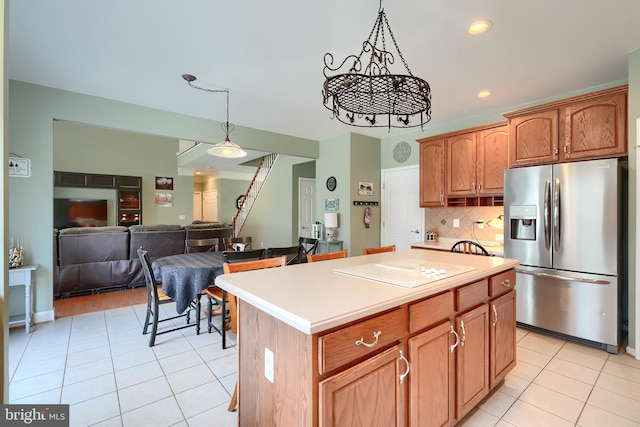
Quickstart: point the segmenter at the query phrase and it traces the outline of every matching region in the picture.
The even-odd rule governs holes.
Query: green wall
[[[372,206],[372,219],[369,228],[365,228],[364,217],[365,206],[354,206],[352,201],[381,201],[380,140],[358,134],[351,134],[351,158],[349,169],[350,173],[349,188],[349,198],[341,209],[349,214],[347,223],[350,234],[351,256],[361,255],[363,247],[376,247],[380,245],[381,223],[381,206]],[[371,196],[358,194],[360,182],[369,182],[373,184],[373,192]]]
[[[51,242],[54,157],[54,124],[56,120],[175,139],[185,139],[209,142],[216,142],[220,139],[219,122],[181,115],[128,104],[15,81],[9,81],[9,144],[8,151],[31,159],[32,172],[30,178],[10,178],[8,186],[9,194],[8,205],[8,234],[20,237],[26,252],[25,264],[40,264],[36,274],[35,300],[35,310],[37,314],[45,317],[52,314],[53,300],[53,255]],[[289,136],[237,127],[234,134],[244,147],[290,154],[308,159],[318,158],[319,142]],[[291,194],[291,171],[284,181],[279,182],[278,174],[267,183],[276,187],[287,195]],[[184,207],[185,212],[192,212],[192,188],[180,186],[175,192],[188,193],[189,202]],[[132,147],[111,158],[99,159],[104,162],[126,161]],[[139,169],[146,170],[153,167],[154,157],[147,152],[145,164],[138,165]],[[169,166],[160,165],[157,176],[168,175],[178,177]],[[90,161],[77,156],[72,157],[79,163]],[[166,219],[175,218],[175,212],[168,211]],[[291,239],[287,225],[286,242]],[[270,215],[265,215],[265,220],[271,220]],[[153,185],[147,181],[142,184],[148,186]],[[172,149],[175,156],[177,145]],[[145,196],[145,212],[147,200]]]
[[[343,248],[349,250],[349,255],[355,255],[350,247],[349,219],[350,189],[351,176],[350,172],[351,154],[351,133],[320,141],[320,155],[316,162],[316,220],[324,224],[325,201],[327,198],[338,199],[339,203],[338,218],[337,239],[343,241]],[[329,191],[326,187],[326,180],[332,176],[336,178],[337,184],[334,191]]]
[[[60,121],[54,121],[54,131],[53,164],[54,170],[119,175],[142,176],[142,224],[174,224],[185,225],[191,223],[193,216],[193,176],[179,176],[176,159],[178,148],[178,139],[117,130]],[[173,207],[155,207],[155,180],[157,176],[174,178],[174,186],[172,191],[162,191],[173,195]],[[92,197],[90,189],[74,189],[75,197]],[[111,190],[108,200],[115,201],[116,190]],[[62,189],[56,188],[53,193],[58,197],[66,197],[61,195]],[[184,215],[185,219],[179,219],[179,215]],[[114,221],[109,225],[116,225]]]

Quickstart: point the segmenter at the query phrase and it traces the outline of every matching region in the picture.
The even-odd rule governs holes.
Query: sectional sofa
[[[143,285],[145,280],[136,250],[141,247],[149,251],[151,261],[161,257],[184,253],[186,239],[196,238],[233,237],[233,228],[224,224],[212,223],[195,223],[187,226],[173,225],[136,225],[128,227],[119,226],[99,227],[73,227],[54,231],[54,298]]]

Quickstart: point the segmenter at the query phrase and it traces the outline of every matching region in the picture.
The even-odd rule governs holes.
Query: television
[[[72,199],[54,198],[54,228],[61,229],[72,227],[94,227],[107,226],[108,211],[107,200],[91,199]]]

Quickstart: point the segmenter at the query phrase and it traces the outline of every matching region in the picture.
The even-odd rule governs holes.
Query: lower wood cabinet
[[[431,427],[452,426],[459,421],[501,382],[516,363],[515,271],[510,269],[421,300],[409,302],[380,314],[309,336],[241,301],[239,361],[240,425],[288,425],[321,427],[390,426]],[[265,348],[275,349],[274,382],[265,378],[263,355]]]
[[[490,387],[492,388],[502,381],[516,364],[516,294],[514,290],[509,292],[490,302],[491,311],[490,316],[491,321],[490,332]]]
[[[490,390],[489,385],[489,308],[487,303],[456,317],[456,328],[459,336],[460,342],[456,350],[456,411],[457,419],[461,419],[487,395]]]
[[[407,373],[408,363],[402,354],[401,346],[397,345],[357,365],[331,377],[319,383],[319,425],[330,427],[404,426],[406,417],[405,413],[403,376]]]
[[[410,426],[436,427],[452,425],[456,419],[455,410],[455,350],[459,343],[458,335],[454,330],[452,321],[447,321],[409,339],[408,343],[409,355],[412,370],[408,378],[409,388],[409,421]]]

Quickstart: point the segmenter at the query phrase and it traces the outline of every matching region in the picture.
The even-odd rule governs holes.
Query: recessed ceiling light
[[[488,20],[477,20],[479,21],[475,21],[469,26],[468,31],[468,33],[472,35],[476,35],[481,34],[490,30],[492,26],[492,22]]]
[[[491,91],[487,90],[482,90],[476,95],[480,98],[485,98],[491,96]]]

